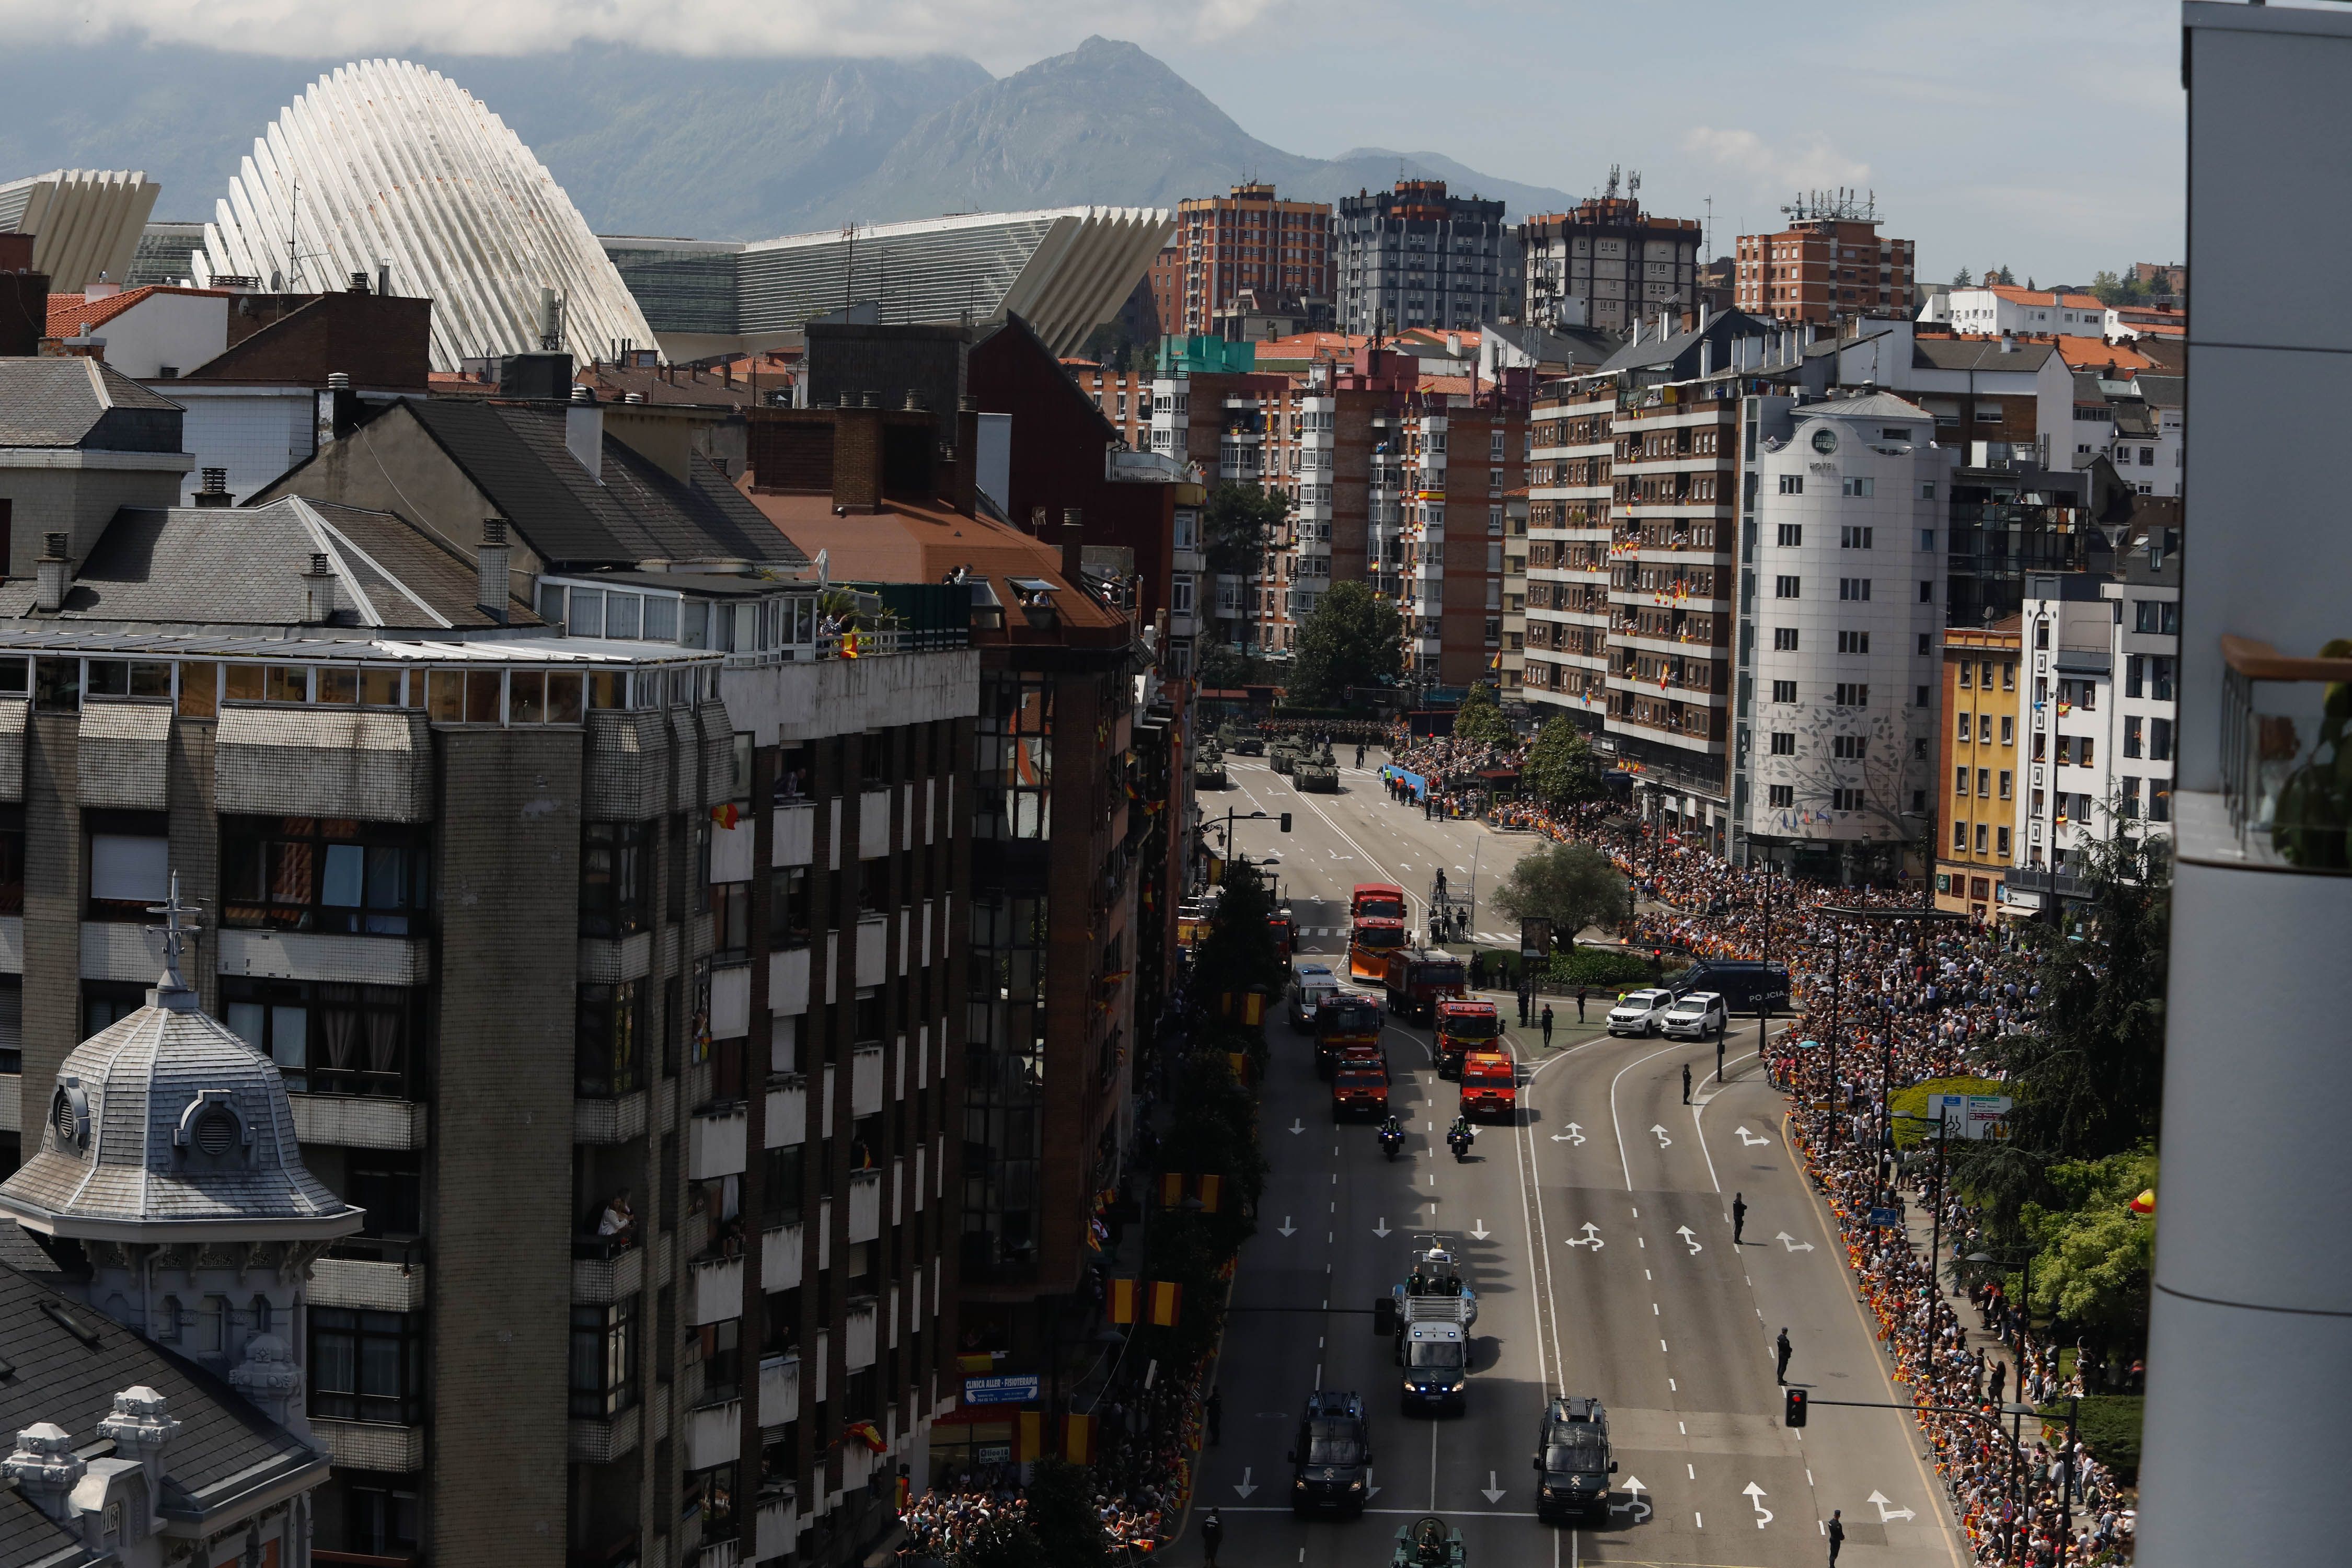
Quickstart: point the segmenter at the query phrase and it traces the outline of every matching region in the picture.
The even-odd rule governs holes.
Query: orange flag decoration
[[[1181,1312],[1181,1285],[1168,1281],[1152,1281],[1149,1283],[1150,1320],[1154,1326],[1171,1327],[1176,1325]]]
[[[1131,1324],[1136,1321],[1138,1302],[1138,1281],[1131,1279],[1114,1279],[1109,1282],[1108,1310],[1109,1321],[1118,1324]]]

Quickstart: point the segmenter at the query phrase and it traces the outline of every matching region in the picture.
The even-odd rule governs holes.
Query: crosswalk
[[[1511,946],[1517,942],[1517,933],[1480,931],[1472,933],[1472,940],[1482,944]],[[1300,939],[1324,938],[1346,935],[1348,928],[1332,926],[1319,927],[1308,927],[1301,926],[1297,933]]]

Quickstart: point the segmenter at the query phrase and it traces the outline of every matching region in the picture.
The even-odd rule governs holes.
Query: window
[[[1842,494],[1850,497],[1868,498],[1874,495],[1874,479],[1869,477],[1849,476],[1843,480]],[[1859,531],[1866,534],[1868,530],[1844,530],[1848,532]],[[1868,548],[1867,544],[1857,547]]]
[[[428,840],[424,829],[406,825],[365,823],[344,819],[298,817],[224,817],[222,825],[223,925],[338,933],[404,936],[422,933],[428,908]]]
[[[2117,816],[2124,819],[2137,819],[2140,814],[2139,802],[2140,778],[2123,774],[2117,780]]]
[[[1960,798],[1966,798],[1969,794],[1969,769],[1965,766],[1958,766],[1955,770],[1955,796]]]
[[[1052,687],[1044,677],[1006,673],[982,682],[977,727],[976,792],[974,837],[991,839],[1043,839],[1051,837],[1050,794],[1052,770]]]
[[[627,936],[646,928],[650,916],[651,862],[648,825],[641,822],[625,823],[592,823],[583,825],[581,868],[579,934],[583,937],[611,939]]]
[[[2142,756],[2143,732],[2143,719],[2138,716],[2126,716],[2122,744],[2125,758],[2138,758]]]
[[[223,975],[220,982],[224,1022],[248,1045],[276,1063],[290,1092],[405,1097],[416,1088],[413,1044],[421,1037],[421,993],[411,988]]]
[[[1976,793],[1980,797],[1990,797],[1991,793],[1990,779],[1990,770],[1979,767],[1976,772]]]
[[[1177,616],[1187,616],[1194,612],[1196,577],[1192,573],[1176,573],[1171,577],[1171,613]]]
[[[2143,696],[2144,677],[2146,661],[2144,656],[2132,655],[2126,657],[2126,697],[2137,700]]]
[[[2003,826],[1998,828],[1996,834],[1998,855],[2005,859],[2011,854],[2012,832],[2011,827]]]
[[[1980,822],[1975,825],[1975,852],[1980,855],[1987,852],[1989,832],[1987,824]]]
[[[2092,737],[2085,736],[2079,739],[2079,762],[2082,766],[2089,767],[2094,765],[2094,741]]]
[[[1957,663],[1957,686],[1963,690],[1972,688],[1972,666],[1969,661],[1961,660]]]
[[[1783,523],[1777,525],[1777,544],[1782,548],[1801,548],[1802,543],[1802,524]]]
[[[2168,702],[2175,700],[2174,676],[2177,660],[2170,657],[2149,657],[2149,697],[2156,701]]]
[[[1772,784],[1768,786],[1768,805],[1777,808],[1786,808],[1793,805],[1793,786],[1789,784]]]
[[[1834,689],[1833,702],[1839,706],[1866,706],[1868,701],[1868,685],[1862,683],[1838,683]]]
[[[1778,575],[1775,580],[1775,596],[1780,599],[1794,599],[1800,597],[1800,578],[1793,575]]]
[[[1918,487],[1918,499],[1926,500],[1934,500],[1937,495],[1937,486],[1935,481],[1921,481]],[[1923,549],[1932,549],[1932,531],[1923,531]]]
[[[1869,633],[1859,631],[1839,631],[1838,636],[1838,649],[1840,653],[1865,655],[1869,653]]]
[[[1773,643],[1775,651],[1798,651],[1800,645],[1799,628],[1792,626],[1774,627]]]
[[[170,850],[160,818],[151,823],[143,813],[89,813],[89,919],[105,921],[148,921],[150,907],[163,902],[169,894]]]
[[[1769,755],[1793,755],[1795,751],[1795,734],[1789,731],[1774,731],[1769,734]]]
[[[575,1023],[575,1093],[583,1098],[616,1098],[633,1092],[642,1081],[639,1033],[644,981],[579,984]]]
[[[1801,494],[1803,488],[1803,477],[1800,474],[1783,474],[1779,477],[1778,493],[1784,495]]]
[[[2179,633],[2179,602],[2142,599],[2134,601],[2135,632],[2172,636]]]
[[[1843,601],[1866,601],[1870,599],[1871,579],[1841,578],[1839,597]]]
[[[2005,746],[2012,745],[2014,739],[2014,721],[2012,717],[2004,715],[2000,721],[2000,743]]]
[[[570,1415],[574,1418],[610,1419],[637,1404],[637,1324],[639,1296],[632,1295],[625,1301],[610,1305],[572,1305],[570,1321]]]
[[[1798,700],[1797,683],[1794,679],[1776,679],[1771,682],[1771,700],[1777,703],[1793,703]]]
[[[1832,755],[1839,759],[1861,761],[1866,759],[1867,737],[1859,735],[1840,735],[1832,737]]]
[[[2012,772],[2005,769],[1998,772],[1999,798],[2008,800],[2012,798]]]
[[[1979,715],[1977,738],[1978,743],[1990,745],[1992,739],[1992,716],[1988,713]]]
[[[423,1314],[327,1308],[310,1306],[310,1414],[315,1417],[413,1426],[422,1420],[425,1355]]]
[[[1967,835],[1968,826],[1965,822],[1954,821],[1952,832],[1952,849],[1955,854],[1965,854],[1967,850]]]
[[[2173,721],[2160,716],[2151,719],[2149,760],[2161,762],[2171,760]]]

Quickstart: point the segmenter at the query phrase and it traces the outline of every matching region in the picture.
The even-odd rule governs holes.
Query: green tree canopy
[[[1290,502],[1285,491],[1251,485],[1223,483],[1209,494],[1202,514],[1202,532],[1206,565],[1213,573],[1255,576],[1263,574],[1269,539],[1288,515]]]
[[[1521,765],[1521,784],[1547,805],[1568,805],[1592,799],[1601,793],[1600,770],[1583,733],[1566,716],[1553,716],[1543,724]]]
[[[1219,995],[1263,988],[1270,993],[1281,986],[1286,973],[1268,923],[1274,907],[1266,880],[1255,866],[1245,859],[1227,858],[1217,905],[1197,946],[1193,963],[1195,1000],[1213,1009]],[[1236,838],[1244,831],[1236,825]]]
[[[1402,668],[1402,620],[1394,606],[1360,582],[1341,581],[1318,596],[1315,607],[1298,631],[1287,685],[1290,702],[1307,707],[1337,706],[1344,700],[1349,687],[1393,681]]]
[[[1048,1456],[1035,1462],[1026,1490],[1027,1518],[1041,1548],[1037,1562],[1045,1568],[1097,1568],[1109,1561],[1109,1542],[1093,1502],[1093,1487],[1087,1468]]]
[[[1952,286],[1958,288],[1972,287],[1975,278],[1969,268],[1964,266],[1957,270],[1952,279]]]
[[[1518,861],[1491,900],[1494,906],[1513,920],[1547,918],[1552,921],[1555,938],[1565,947],[1572,948],[1576,935],[1587,926],[1609,920],[1625,906],[1625,880],[1604,854],[1586,844],[1551,844],[1531,851]]]
[[[1224,644],[1210,642],[1198,645],[1194,673],[1202,687],[1209,689],[1232,689],[1249,685],[1270,683],[1271,674],[1264,662]]]
[[[1457,739],[1508,746],[1516,741],[1516,734],[1501,711],[1494,688],[1483,682],[1472,685],[1455,717],[1453,732]]]
[[[2109,1341],[2137,1342],[2146,1332],[2151,1284],[2155,1221],[2131,1213],[2129,1205],[2139,1193],[2158,1185],[2158,1159],[2151,1145],[2096,1161],[2063,1162],[2049,1169],[2050,1184],[2063,1197],[2063,1206],[2051,1209],[2028,1203],[2021,1218],[2035,1248],[2032,1307]]]
[[[954,1557],[955,1568],[1034,1568],[1044,1560],[1041,1541],[1023,1517],[996,1513],[979,1524]]]

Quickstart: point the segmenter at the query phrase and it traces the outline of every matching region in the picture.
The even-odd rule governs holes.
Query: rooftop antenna
[[[161,934],[163,940],[164,972],[157,983],[157,1003],[169,1006],[173,1005],[170,998],[193,998],[193,994],[181,975],[182,954],[192,942],[195,926],[193,921],[184,921],[183,917],[196,914],[197,906],[182,903],[178,873],[175,869],[171,876],[166,903],[148,907],[148,912],[163,916],[163,924],[145,928],[149,932]]]
[[[1712,196],[1704,197],[1706,209],[1704,249],[1711,258],[1713,253],[1712,230]]]
[[[1606,198],[1612,200],[1618,196],[1622,183],[1621,166],[1613,163],[1611,167],[1605,192]]]

